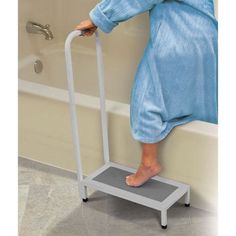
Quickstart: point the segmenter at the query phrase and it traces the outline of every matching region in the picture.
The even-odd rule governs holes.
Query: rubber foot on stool
[[[188,204],[185,203],[185,207],[190,207],[190,203]]]
[[[84,201],[82,202],[87,202],[88,200],[88,198],[82,199]]]
[[[167,229],[167,225],[163,226],[164,225],[161,225],[162,229]]]

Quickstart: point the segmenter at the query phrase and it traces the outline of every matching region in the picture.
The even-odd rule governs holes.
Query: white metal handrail
[[[65,55],[66,63],[67,77],[69,97],[70,109],[72,129],[73,138],[75,153],[77,168],[77,175],[79,183],[83,180],[83,175],[81,159],[80,146],[80,142],[78,129],[78,125],[77,121],[78,121],[76,110],[76,105],[75,98],[73,69],[72,64],[71,47],[71,43],[73,39],[79,36],[83,36],[83,31],[79,30],[75,30],[70,33],[67,37],[65,44]],[[96,42],[97,62],[98,77],[99,87],[100,99],[101,121],[102,131],[103,147],[104,161],[105,163],[109,162],[109,149],[108,138],[107,119],[107,115],[105,107],[104,76],[104,70],[102,56],[102,51],[99,36],[98,30],[96,30],[95,33]]]

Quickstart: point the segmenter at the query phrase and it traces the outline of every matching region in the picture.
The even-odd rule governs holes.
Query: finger
[[[92,36],[92,33],[88,34],[85,36]]]
[[[91,23],[91,22],[87,20],[80,22],[79,26],[78,24],[77,27],[79,29],[85,29],[92,28],[96,25],[92,24]]]
[[[84,35],[86,36],[90,36],[91,34],[91,32],[85,32]]]
[[[79,30],[83,30],[87,28],[84,26],[78,25],[78,27],[77,25],[75,29]]]
[[[88,37],[92,35],[92,33],[88,33],[84,36]]]
[[[95,31],[96,30],[91,30],[87,32],[88,35],[92,35]]]
[[[94,30],[91,30],[86,33],[90,34],[93,34],[94,32]]]
[[[82,33],[89,36],[92,35],[95,31],[90,29],[91,30],[84,31],[86,32]]]
[[[81,30],[89,28],[90,27],[86,24],[82,22],[80,24],[76,26],[76,30],[77,29]]]
[[[93,35],[95,31],[96,30],[90,30],[92,31],[88,32],[89,35]]]

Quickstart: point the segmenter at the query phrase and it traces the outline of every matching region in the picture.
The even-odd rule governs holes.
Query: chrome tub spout
[[[53,35],[50,29],[50,25],[48,24],[47,24],[44,26],[38,23],[30,21],[28,21],[26,25],[26,31],[29,33],[39,34],[43,34],[44,35],[46,40],[52,40],[54,36]]]

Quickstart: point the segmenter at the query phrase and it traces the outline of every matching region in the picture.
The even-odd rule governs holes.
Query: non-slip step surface
[[[145,183],[139,187],[135,187],[129,186],[125,183],[125,178],[128,174],[129,175],[134,173],[130,172],[114,167],[110,167],[98,175],[93,178],[93,180],[121,189],[127,191],[146,197],[161,202],[164,200],[178,188],[176,186],[168,184],[152,179],[150,179]]]

